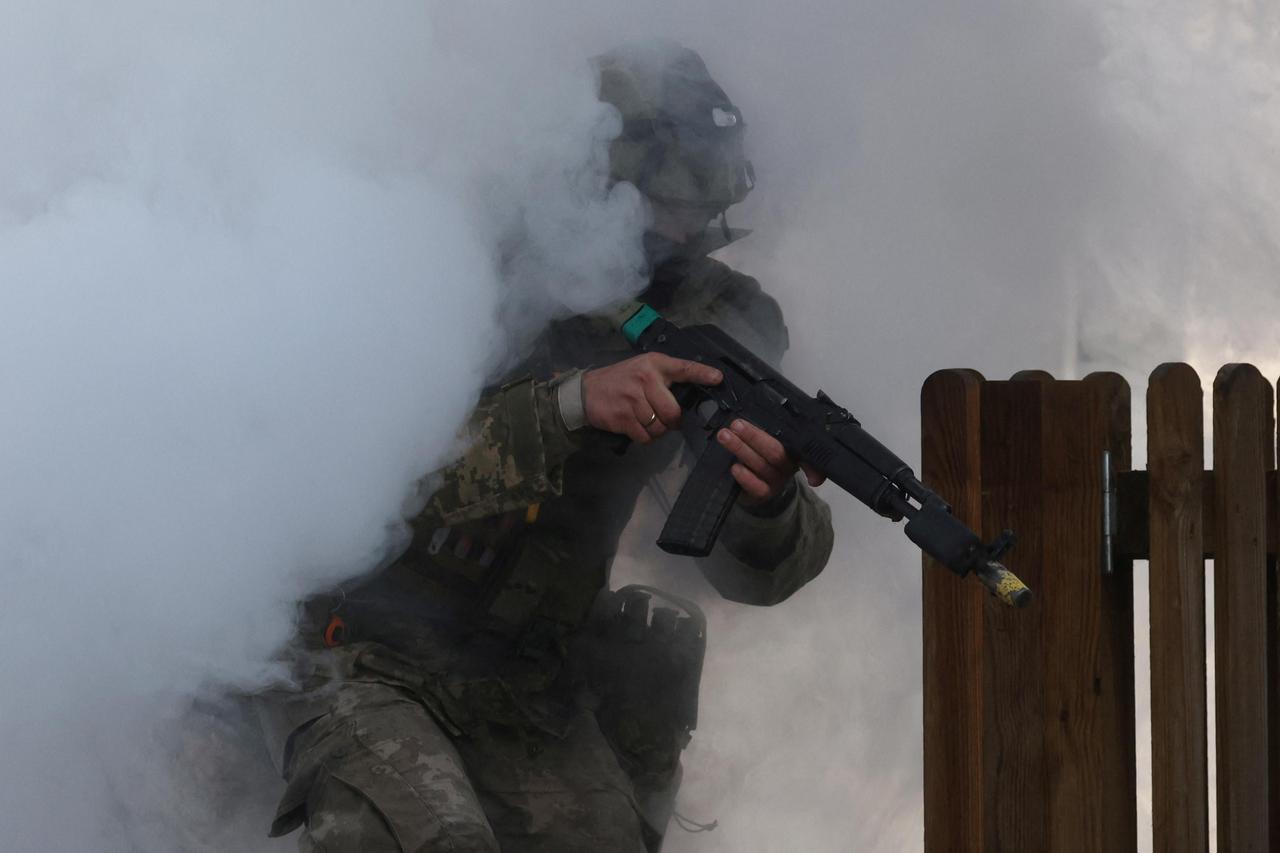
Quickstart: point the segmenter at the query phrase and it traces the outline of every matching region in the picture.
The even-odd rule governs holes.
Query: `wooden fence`
[[[952,503],[957,514],[989,539],[1010,526],[1020,537],[1006,559],[1037,596],[1028,610],[1011,610],[927,559],[924,572],[924,750],[926,851],[993,851],[1067,853],[1137,849],[1132,560],[1150,559],[1150,610],[1153,839],[1156,853],[1209,849],[1205,602],[1205,558],[1214,559],[1217,842],[1220,853],[1280,851],[1280,658],[1277,654],[1275,422],[1272,385],[1251,365],[1227,365],[1213,385],[1213,470],[1205,471],[1203,394],[1197,373],[1185,364],[1166,364],[1152,373],[1147,396],[1148,470],[1130,471],[1130,398],[1128,385],[1114,373],[1065,382],[1039,372],[1020,373],[1007,381],[987,381],[973,371],[947,370],[932,375],[922,390],[923,479]]]

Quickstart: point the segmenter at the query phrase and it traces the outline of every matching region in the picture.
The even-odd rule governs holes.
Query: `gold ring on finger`
[[[657,413],[653,412],[648,419],[643,424],[646,429],[653,424],[657,419]]]

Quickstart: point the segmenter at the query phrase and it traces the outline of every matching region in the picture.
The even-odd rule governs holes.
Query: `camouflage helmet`
[[[743,152],[743,121],[740,111],[711,77],[700,55],[669,40],[621,47],[593,59],[599,78],[599,98],[620,110],[623,126],[621,133],[610,145],[610,168],[612,180],[632,182],[649,199],[673,207],[704,208],[713,215],[742,200],[754,185],[753,169]]]

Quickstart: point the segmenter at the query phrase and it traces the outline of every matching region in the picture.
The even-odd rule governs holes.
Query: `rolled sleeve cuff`
[[[556,398],[560,418],[567,431],[574,432],[581,429],[587,425],[582,388],[583,370],[574,370],[556,380]]]
[[[784,514],[789,508],[793,507],[798,493],[798,487],[794,475],[777,494],[763,504],[751,507],[739,503],[735,505],[742,509],[746,514],[756,518],[767,519],[775,518]]]
[[[784,536],[794,526],[799,510],[799,488],[793,481],[782,494],[765,506],[750,509],[736,502],[726,521],[727,545],[744,545],[749,542],[770,541],[776,537]]]

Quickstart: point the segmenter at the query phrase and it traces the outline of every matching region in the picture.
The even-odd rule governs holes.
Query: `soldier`
[[[413,544],[371,581],[309,602],[302,636],[312,648],[301,691],[261,702],[267,728],[281,746],[287,788],[271,832],[278,836],[301,826],[303,851],[533,851],[642,853],[659,849],[679,779],[679,755],[693,725],[704,630],[695,605],[676,599],[648,614],[653,589],[608,590],[609,568],[620,534],[646,481],[672,464],[687,441],[671,384],[719,382],[712,368],[655,354],[634,356],[618,331],[603,317],[579,316],[551,324],[518,374],[483,396],[469,424],[470,448],[460,460],[428,480],[426,508],[412,520]],[[775,363],[788,346],[779,306],[753,280],[706,256],[732,238],[722,214],[752,188],[752,171],[742,151],[743,119],[695,52],[664,42],[597,57],[601,98],[619,109],[624,127],[610,149],[612,179],[634,183],[652,205],[653,225],[645,240],[653,277],[642,298],[678,323],[714,322]],[[698,565],[723,597],[755,605],[777,604],[822,571],[833,543],[828,509],[778,443],[750,424],[739,423],[715,436],[739,458],[733,473],[743,490],[713,553]],[[624,455],[617,452],[619,434],[635,443]]]

